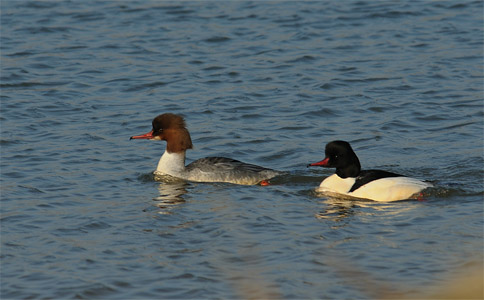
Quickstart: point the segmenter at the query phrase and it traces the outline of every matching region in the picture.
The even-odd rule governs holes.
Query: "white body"
[[[230,159],[217,157],[203,158],[193,162],[185,167],[185,152],[173,153],[165,151],[160,159],[156,170],[153,174],[158,175],[168,175],[186,180],[200,182],[225,182],[249,185],[257,184],[264,180],[267,180],[282,173],[272,170]]]
[[[404,177],[390,177],[378,179],[370,182],[360,187],[353,192],[349,192],[356,179],[351,177],[349,177],[344,179],[335,174],[323,180],[319,187],[317,189],[318,192],[323,192],[336,193],[358,198],[370,199],[371,200],[385,202],[409,199],[416,194],[420,192],[424,189],[432,186],[432,185],[414,178]]]

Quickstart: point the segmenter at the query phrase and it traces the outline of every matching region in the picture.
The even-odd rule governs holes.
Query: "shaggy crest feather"
[[[193,148],[193,146],[190,135],[186,127],[184,119],[180,116],[175,114],[170,113],[166,113],[158,116],[154,119],[152,123],[153,127],[153,135],[158,136],[162,140],[167,140],[167,150],[169,153],[180,152]]]

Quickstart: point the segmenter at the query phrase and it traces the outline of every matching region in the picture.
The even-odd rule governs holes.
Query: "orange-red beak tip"
[[[324,167],[328,166],[329,160],[329,158],[325,158],[324,160],[314,163],[308,164],[307,167],[314,166],[320,166]]]
[[[130,139],[130,140],[133,139],[151,139],[155,136],[153,136],[153,131],[151,131],[147,133],[142,135],[135,136],[131,136]]]

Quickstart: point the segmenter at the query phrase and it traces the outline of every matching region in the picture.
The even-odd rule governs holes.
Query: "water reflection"
[[[347,218],[356,214],[355,208],[366,207],[371,206],[373,201],[366,200],[349,197],[342,195],[338,195],[324,194],[318,193],[318,196],[326,198],[321,202],[327,204],[324,209],[315,215],[317,219],[328,219],[336,222],[340,222]]]
[[[170,210],[174,207],[185,202],[183,195],[187,194],[188,192],[185,188],[189,185],[186,181],[168,176],[161,176],[157,175],[154,180],[161,181],[158,187],[159,195],[152,200],[155,201],[155,205],[161,209],[160,214],[171,214]]]
[[[342,195],[321,194],[317,193],[321,197],[325,199],[320,202],[326,204],[322,210],[315,215],[317,219],[324,219],[339,222],[356,215],[372,215],[377,212],[382,212],[386,215],[390,215],[394,216],[416,208],[416,205],[407,205],[415,200],[406,200],[391,202],[377,202],[370,200],[350,197]]]

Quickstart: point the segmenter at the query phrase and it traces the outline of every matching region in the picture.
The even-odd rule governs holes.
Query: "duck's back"
[[[195,161],[186,166],[186,171],[188,174],[188,180],[202,182],[227,182],[239,184],[245,184],[249,185],[256,184],[264,180],[267,180],[281,174],[281,172],[255,165],[224,157],[207,157]]]

